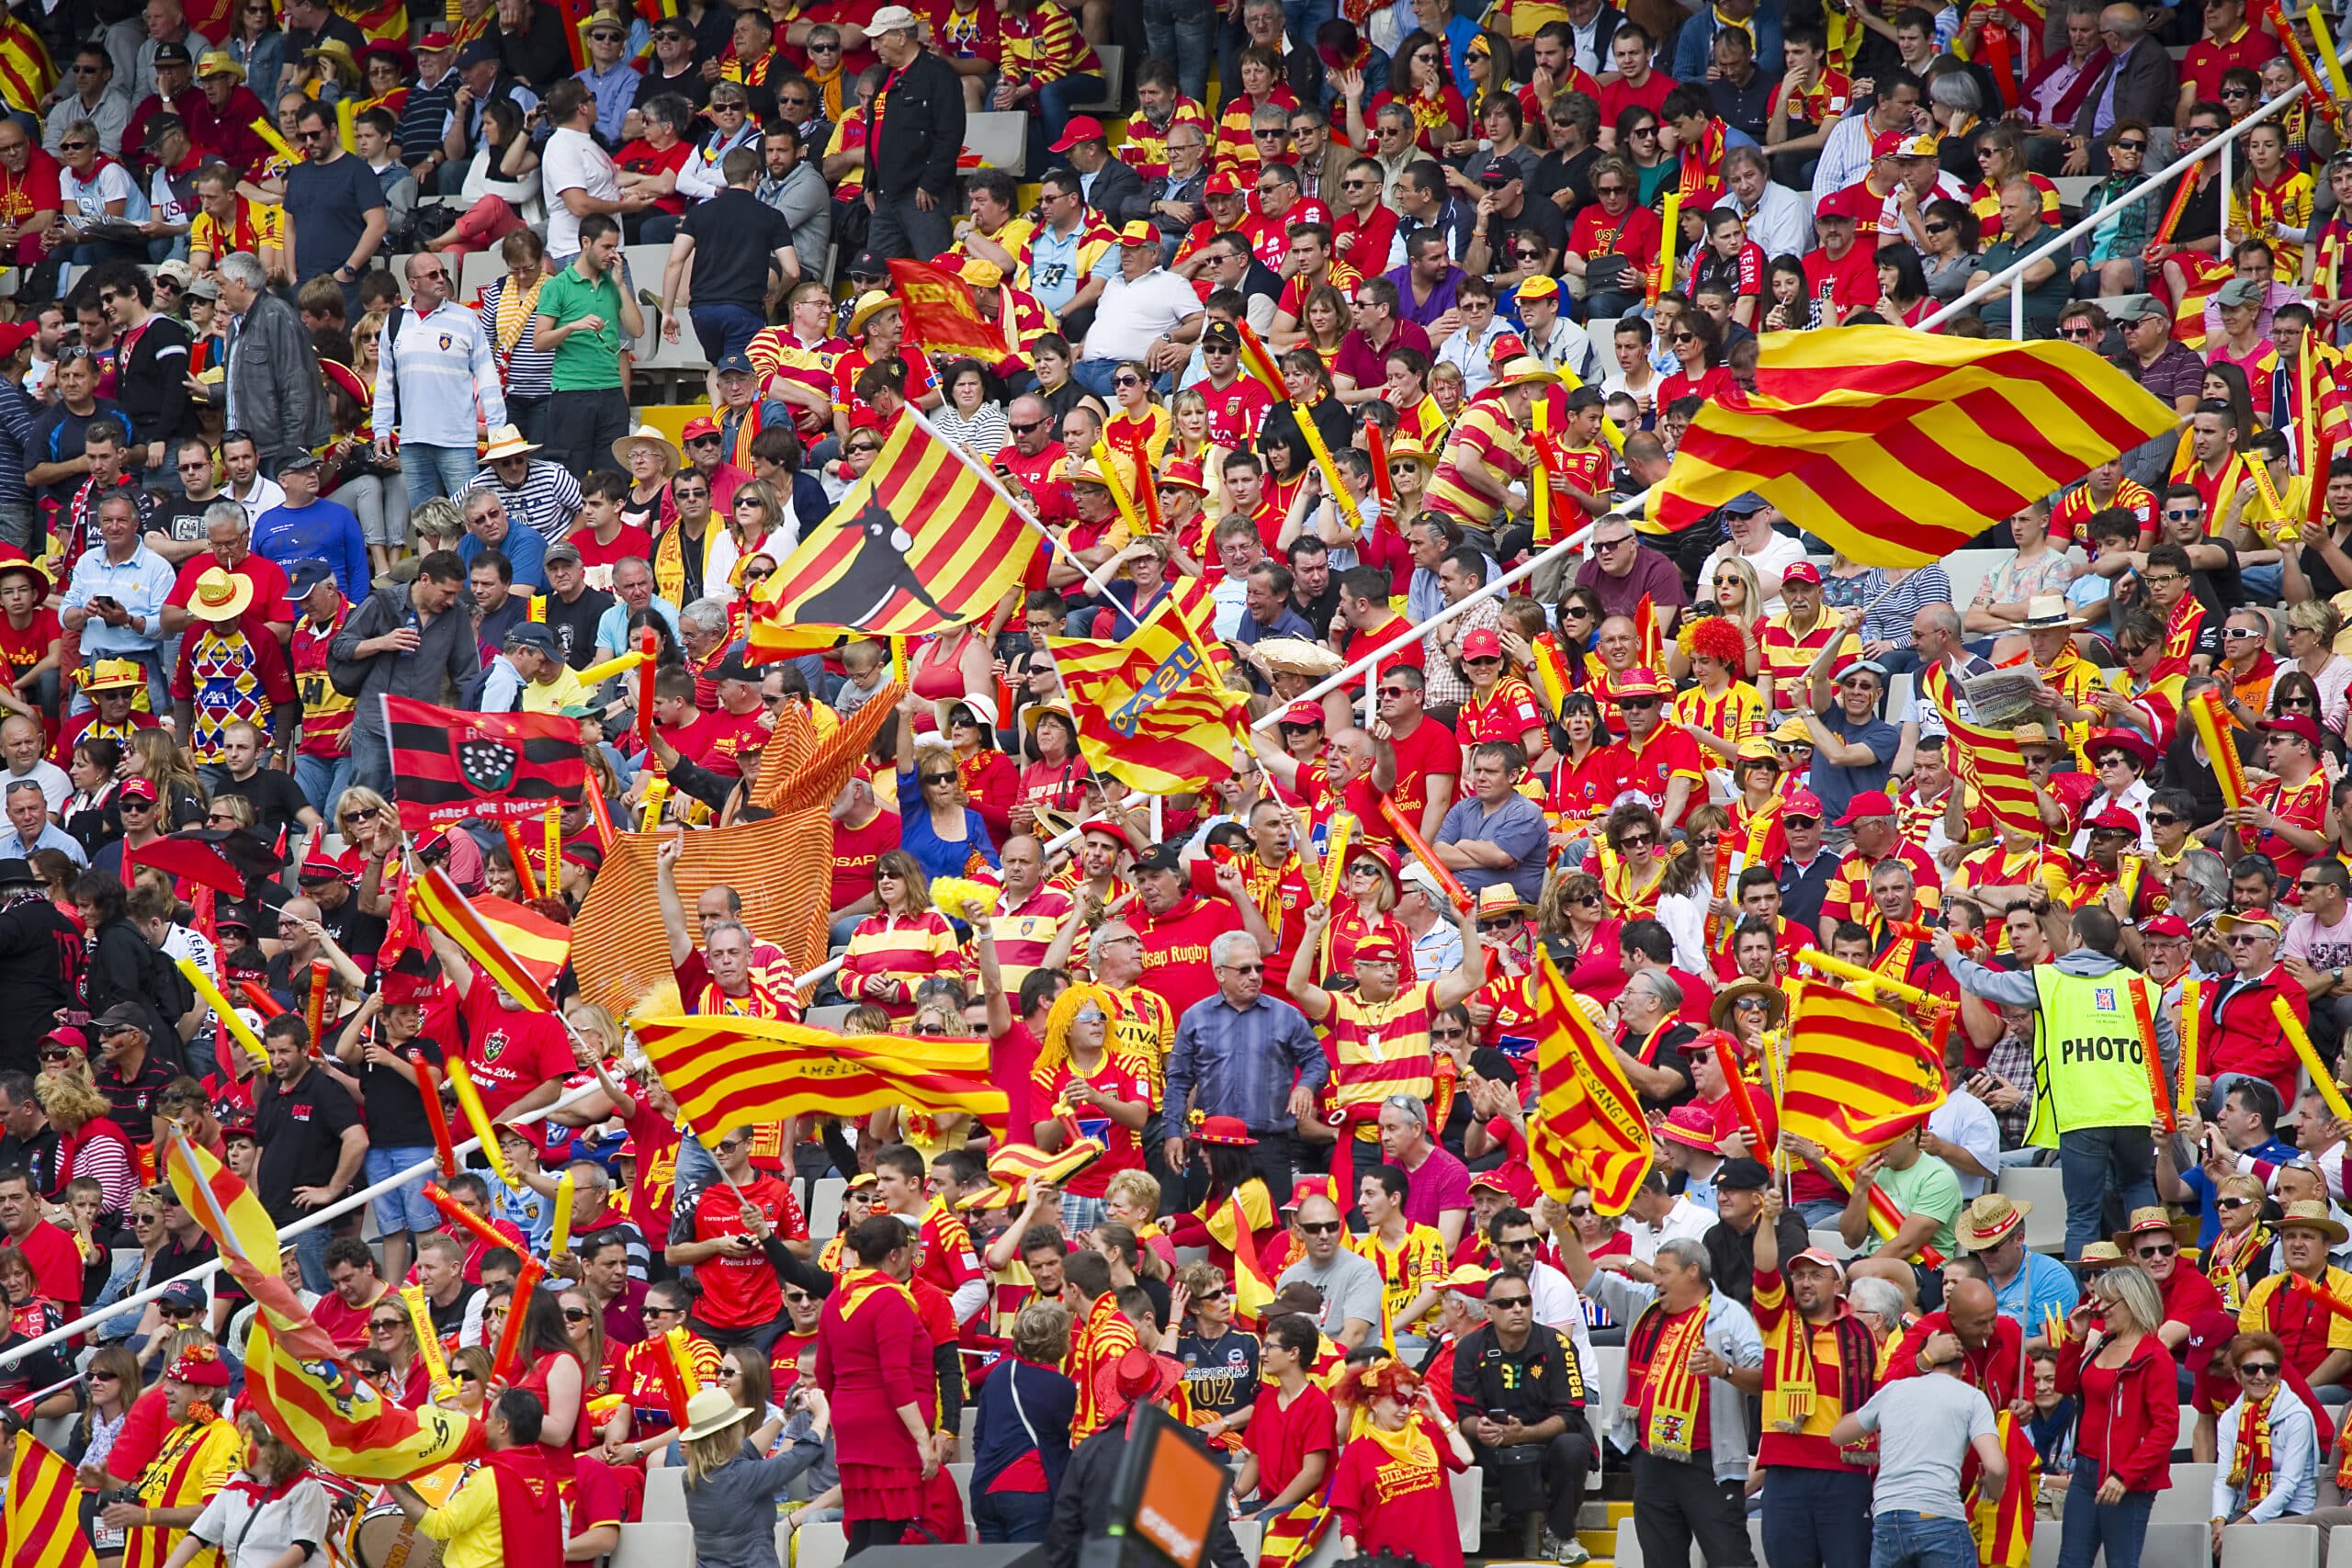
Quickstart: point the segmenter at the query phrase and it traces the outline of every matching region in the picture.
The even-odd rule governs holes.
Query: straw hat
[[[2029,1201],[2013,1199],[2000,1193],[1986,1193],[1973,1200],[1953,1224],[1956,1237],[1962,1248],[1969,1251],[1985,1251],[1996,1246],[2023,1223],[2034,1205]]]
[[[2017,625],[2018,630],[2054,629],[2074,626],[2074,617],[2064,597],[2058,594],[2033,595],[2027,601],[2027,616]]]
[[[215,623],[235,621],[252,604],[255,586],[249,578],[216,565],[207,569],[197,581],[187,610],[197,619]]]
[[[2078,1264],[2084,1273],[2097,1272],[2120,1266],[2129,1261],[2119,1247],[2112,1242],[2099,1241],[2086,1244],[2079,1254]]]
[[[2127,1255],[2131,1252],[2133,1239],[2141,1234],[2164,1234],[2172,1237],[2178,1246],[2193,1246],[2200,1228],[2199,1221],[2192,1215],[2175,1219],[2163,1206],[2148,1206],[2131,1210],[2126,1227],[2113,1237],[2115,1245]]]
[[[871,290],[861,296],[856,301],[843,334],[853,340],[857,338],[867,322],[875,316],[886,310],[894,310],[899,309],[899,301],[888,293],[878,290]]]
[[[687,1425],[679,1434],[682,1440],[692,1441],[726,1430],[748,1419],[752,1412],[735,1404],[732,1398],[721,1389],[710,1387],[698,1392],[688,1400],[686,1414]]]
[[[1710,1005],[1709,1019],[1713,1028],[1734,1031],[1736,1015],[1741,1002],[1750,998],[1760,996],[1766,1001],[1767,1029],[1778,1029],[1788,1016],[1788,998],[1775,987],[1752,977],[1743,977],[1718,989]]]
[[[1324,645],[1299,638],[1272,637],[1259,641],[1255,646],[1267,669],[1273,673],[1320,678],[1337,672],[1343,663],[1339,656]]]
[[[1493,384],[1492,389],[1501,391],[1522,386],[1557,384],[1559,374],[1531,356],[1512,360],[1502,367],[1500,374]]]
[[[130,660],[102,659],[95,661],[90,676],[83,683],[84,693],[94,694],[107,692],[135,689],[146,683],[141,666]]]
[[[490,432],[481,460],[485,463],[527,455],[540,449],[539,444],[526,441],[516,426],[510,423],[496,427]]]
[[[664,473],[674,473],[684,461],[680,448],[659,428],[645,423],[612,444],[611,452],[626,471],[631,450],[640,443],[650,443],[658,446],[663,455]]]
[[[2276,1228],[2281,1232],[2295,1228],[2316,1230],[2325,1236],[2331,1247],[2343,1244],[2352,1233],[2347,1233],[2346,1227],[2333,1217],[2326,1203],[2312,1201],[2288,1204]]]

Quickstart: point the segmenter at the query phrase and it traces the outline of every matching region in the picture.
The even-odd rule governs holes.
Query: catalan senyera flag
[[[1003,1143],[990,1152],[986,1165],[989,1175],[1000,1179],[1058,1184],[1106,1152],[1102,1141],[1086,1135],[1069,1139],[1058,1153],[1049,1153],[1035,1144],[1025,1142]]]
[[[1239,361],[1242,370],[1261,383],[1278,403],[1290,400],[1290,392],[1275,356],[1246,321],[1236,321],[1240,344]]]
[[[1182,620],[1182,611],[1169,595],[1123,639],[1048,638],[1047,644],[1079,720],[1080,749],[1092,769],[1120,779],[1136,790],[1152,794],[1195,792],[1208,781],[1230,775],[1236,746],[1247,746],[1245,708],[1204,654],[1202,638]]]
[[[168,1121],[163,1157],[165,1175],[183,1206],[195,1217],[223,1256],[238,1256],[266,1268],[274,1267],[280,1255],[279,1235],[265,1206],[248,1187],[209,1152],[188,1138],[178,1121]]]
[[[2030,1562],[2041,1461],[2030,1434],[2006,1405],[1996,1413],[1996,1436],[2008,1465],[2004,1483],[1997,1495],[1986,1495],[1980,1469],[1970,1488],[1971,1529],[1977,1545],[1981,1568],[2027,1568]]]
[[[962,1112],[1002,1124],[1009,1112],[1007,1095],[989,1077],[989,1045],[985,1040],[838,1034],[823,1029],[779,1021],[714,1015],[639,1020],[634,1026],[642,1047],[678,1104],[680,1119],[707,1141],[736,1128],[762,1124],[805,1113],[856,1114],[895,1105],[938,1112]]]
[[[1309,1558],[1329,1530],[1333,1516],[1329,1506],[1329,1485],[1321,1496],[1306,1498],[1264,1523],[1258,1568],[1288,1568]]]
[[[419,921],[447,934],[503,990],[534,1011],[553,1011],[550,988],[568,957],[571,936],[567,929],[519,905],[488,896],[469,901],[438,867],[428,867],[411,883],[411,902]]]
[[[957,276],[932,264],[900,259],[888,262],[894,297],[899,304],[905,340],[927,351],[936,362],[952,357],[972,357],[991,368],[1006,357],[1004,333],[979,316],[968,286]]]
[[[245,1352],[246,1384],[240,1404],[257,1413],[271,1431],[325,1469],[352,1479],[391,1482],[478,1457],[487,1446],[481,1424],[458,1412],[428,1404],[412,1410],[392,1404],[354,1373],[330,1337],[302,1306],[274,1264],[265,1269],[232,1256],[223,1263],[262,1310],[256,1313]]]
[[[92,1568],[96,1560],[91,1540],[81,1525],[81,1494],[74,1465],[20,1427],[15,1436],[4,1509],[0,1507],[0,1541],[5,1541],[4,1568]]]
[[[42,99],[55,81],[57,73],[47,48],[37,30],[12,11],[0,20],[0,96],[11,109],[36,114]]]
[[[2040,834],[2042,827],[2033,784],[2013,739],[1963,720],[1947,707],[1941,715],[1951,741],[1951,765],[1957,778],[1982,802],[2000,829]]]
[[[780,657],[830,645],[833,628],[855,628],[874,636],[916,636],[949,629],[984,617],[1025,578],[1043,541],[978,470],[910,411],[891,428],[871,469],[752,595],[750,637],[753,657]],[[829,627],[819,639],[802,628]]]
[[[1794,987],[1780,1110],[1781,1133],[1812,1140],[1838,1165],[1849,1168],[1888,1145],[1943,1102],[1950,1091],[1946,1077],[1928,1041],[1884,1007],[1827,984],[1802,980]]]
[[[1653,523],[1679,529],[1751,490],[1860,563],[1887,566],[1921,566],[1969,543],[1986,526],[2081,478],[2100,463],[2176,428],[2174,411],[2108,362],[2071,343],[1964,340],[1886,325],[1765,334],[1754,395],[1711,401],[1691,424],[1647,510]]]
[[[1581,1009],[1548,952],[1539,951],[1536,984],[1538,1104],[1529,1125],[1529,1162],[1544,1191],[1564,1202],[1575,1188],[1589,1188],[1596,1209],[1610,1215],[1624,1213],[1652,1163],[1655,1148],[1641,1101],[1607,1042]]]

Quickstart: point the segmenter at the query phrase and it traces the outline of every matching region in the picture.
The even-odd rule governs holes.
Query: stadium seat
[[[967,1526],[967,1542],[976,1538],[971,1527],[971,1495],[970,1491],[973,1464],[968,1461],[949,1464],[945,1467],[957,1491]]]
[[[1476,1551],[1480,1542],[1480,1521],[1483,1495],[1483,1472],[1475,1465],[1464,1472],[1451,1475],[1452,1494],[1462,1548],[1465,1553]]]
[[[471,307],[480,293],[505,272],[504,264],[497,248],[467,253],[460,265],[456,300]]]
[[[982,166],[1019,174],[1025,163],[1025,141],[1028,130],[1028,114],[1018,111],[986,111],[967,115],[964,150],[978,156]]]
[[[846,1552],[845,1532],[838,1521],[804,1524],[797,1532],[789,1532],[779,1523],[777,1540],[779,1560],[790,1562],[793,1568],[840,1568]],[[797,1535],[797,1544],[790,1537]]]
[[[837,1177],[822,1177],[813,1181],[805,1212],[808,1220],[810,1239],[816,1243],[828,1240],[839,1233],[839,1225],[846,1187],[846,1179]]]
[[[646,1491],[642,1517],[647,1524],[684,1523],[686,1518],[684,1491],[684,1472],[683,1468],[671,1466],[647,1470]]]
[[[1997,1190],[2005,1196],[2030,1202],[2033,1206],[2025,1222],[2027,1246],[2030,1250],[2055,1253],[2064,1251],[2065,1236],[2065,1206],[2062,1178],[2056,1167],[2043,1168],[2009,1168],[2001,1171]]]
[[[620,1527],[620,1540],[610,1559],[609,1568],[675,1568],[694,1561],[694,1530],[682,1518],[676,1522],[625,1524]]]
[[[2211,1485],[2217,1467],[2213,1463],[2175,1462],[2170,1466],[2170,1485],[2156,1496],[2150,1517],[2151,1524],[2189,1522],[2203,1524],[2210,1519]]]
[[[1105,86],[1104,96],[1096,101],[1072,104],[1073,110],[1091,114],[1115,113],[1120,105],[1124,56],[1124,49],[1118,45],[1105,43],[1093,46]]]
[[[2320,1532],[2316,1525],[2274,1524],[2233,1524],[2223,1530],[2219,1568],[2317,1568],[2320,1547]]]
[[[2325,1568],[2352,1568],[2352,1530],[2335,1530],[2329,1534]]]

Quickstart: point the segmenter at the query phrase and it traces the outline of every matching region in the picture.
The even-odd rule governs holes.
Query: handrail
[[[2270,119],[2308,93],[2307,85],[2298,82],[2292,88],[2223,131],[2195,152],[2146,177],[2139,186],[2114,201],[2086,213],[2074,224],[1919,322],[1920,330],[1932,330],[1963,309],[1987,298],[1993,290],[2007,284],[2036,262],[2059,252],[2109,214],[2171,187],[2193,167],[2210,158],[2222,158],[2222,173],[2227,174],[2226,150],[2251,128]],[[2011,306],[2013,337],[2021,337],[2022,296],[2013,292]],[[2222,195],[2222,227],[2226,230],[2228,209],[2226,178]],[[2352,64],[2352,47],[2347,47],[2339,58]]]

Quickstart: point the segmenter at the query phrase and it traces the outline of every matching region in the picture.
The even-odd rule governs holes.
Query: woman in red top
[[[1588,279],[1588,311],[1596,317],[1626,312],[1642,299],[1646,271],[1657,264],[1663,226],[1657,211],[1638,203],[1640,175],[1624,156],[1612,153],[1596,160],[1589,175],[1595,200],[1580,210],[1570,231],[1561,265],[1566,273]],[[1605,288],[1593,291],[1592,278],[1603,257],[1620,258],[1624,265],[1610,265]],[[1662,411],[1666,403],[1662,386],[1656,405]]]
[[[1588,692],[1568,693],[1560,705],[1561,722],[1567,737],[1567,749],[1553,770],[1549,811],[1559,820],[1558,841],[1582,836],[1592,822],[1607,813],[1624,786],[1624,757],[1622,749],[1609,743],[1601,728],[1600,705]]]
[[[932,1342],[906,1287],[888,1266],[909,1269],[913,1242],[899,1218],[884,1213],[864,1220],[850,1233],[847,1248],[856,1260],[826,1301],[819,1329],[818,1385],[831,1404],[848,1551],[854,1554],[871,1545],[896,1546],[912,1522],[924,1517],[926,1484],[937,1472],[939,1461],[924,1409],[934,1377]]]
[[[978,811],[992,840],[1001,845],[1011,836],[1010,813],[1019,795],[1020,776],[1012,760],[995,747],[995,732],[998,716],[993,700],[967,694],[952,704],[947,714],[947,734],[970,807]]]
[[[586,1417],[576,1424],[571,1447],[577,1451],[589,1451],[601,1446],[606,1435],[605,1427],[613,1427],[616,1439],[624,1428],[615,1418],[626,1400],[614,1398],[615,1410],[599,1418],[594,1404],[609,1393],[621,1393],[624,1387],[617,1380],[617,1346],[608,1346],[601,1307],[581,1289],[575,1286],[562,1290],[556,1298],[569,1343],[587,1374],[583,1398]]]
[[[1259,1362],[1263,1380],[1245,1437],[1246,1451],[1233,1491],[1235,1516],[1272,1520],[1292,1506],[1318,1496],[1332,1460],[1337,1417],[1329,1393],[1309,1375],[1322,1336],[1310,1317],[1291,1312],[1268,1322]],[[1256,1504],[1241,1502],[1254,1492]]]
[[[1412,960],[1413,937],[1393,912],[1401,896],[1401,861],[1389,845],[1368,843],[1351,851],[1330,928],[1329,962],[1320,969],[1326,975],[1351,975],[1355,949],[1367,939],[1384,933],[1393,939],[1403,957],[1398,984],[1409,985],[1418,978]]]
[[[2069,1320],[2070,1334],[2059,1351],[2059,1388],[2078,1401],[2075,1465],[2062,1531],[2059,1568],[2089,1568],[2102,1549],[2111,1562],[2138,1562],[2155,1495],[2170,1485],[2169,1461],[2178,1433],[2177,1373],[2174,1357],[2157,1335],[2165,1314],[2158,1287],[2143,1269],[2127,1264],[2098,1275]]]
[[[1068,710],[1059,705],[1035,705],[1023,712],[1023,722],[1029,731],[1027,749],[1033,759],[1021,769],[1014,823],[1015,831],[1032,832],[1038,830],[1035,814],[1041,809],[1068,812],[1080,808],[1086,798],[1086,782],[1091,774],[1079,750],[1076,726]]]
[[[124,1213],[139,1184],[138,1162],[130,1137],[111,1117],[111,1103],[95,1088],[85,1066],[74,1064],[62,1070],[44,1070],[36,1080],[35,1095],[59,1138],[55,1157],[54,1190],[62,1192],[71,1180],[85,1176],[99,1182],[104,1194],[102,1213],[110,1216]],[[44,1054],[55,1049],[52,1039],[40,1043]]]
[[[1376,95],[1363,111],[1368,121],[1392,103],[1401,106],[1414,118],[1416,145],[1430,157],[1440,157],[1445,145],[1461,139],[1471,119],[1467,103],[1451,79],[1444,39],[1423,30],[1417,30],[1402,39],[1394,56],[1391,81],[1398,85]],[[1351,122],[1348,128],[1349,141],[1357,146],[1369,146],[1362,126]]]
[[[1685,309],[1676,313],[1667,335],[1669,351],[1679,363],[1679,367],[1664,378],[1657,391],[1658,408],[1665,410],[1679,398],[1691,395],[1713,401],[1735,387],[1730,371],[1723,363],[1722,329],[1709,314],[1694,309]]]
[[[1371,1422],[1341,1450],[1331,1484],[1329,1503],[1338,1521],[1343,1558],[1390,1551],[1434,1568],[1462,1568],[1463,1558],[1448,1473],[1464,1472],[1473,1461],[1469,1445],[1438,1399],[1401,1360],[1385,1357],[1344,1373],[1333,1390],[1340,1404],[1367,1407]]]
[[[845,997],[877,1005],[901,1022],[913,1018],[915,987],[930,975],[944,975],[968,986],[970,975],[950,922],[932,904],[927,881],[911,855],[901,850],[881,855],[876,865],[876,893],[880,909],[860,920],[853,932],[837,982]]]
[[[529,1391],[538,1397],[545,1411],[538,1443],[550,1458],[569,1462],[576,1435],[587,1425],[585,1409],[589,1387],[582,1359],[568,1332],[555,1294],[534,1289],[525,1305],[526,1314],[520,1337],[520,1355],[529,1363],[529,1373],[514,1381],[513,1386]],[[484,1307],[484,1331],[493,1347],[503,1334],[512,1297],[511,1289],[505,1299],[492,1301]]]

